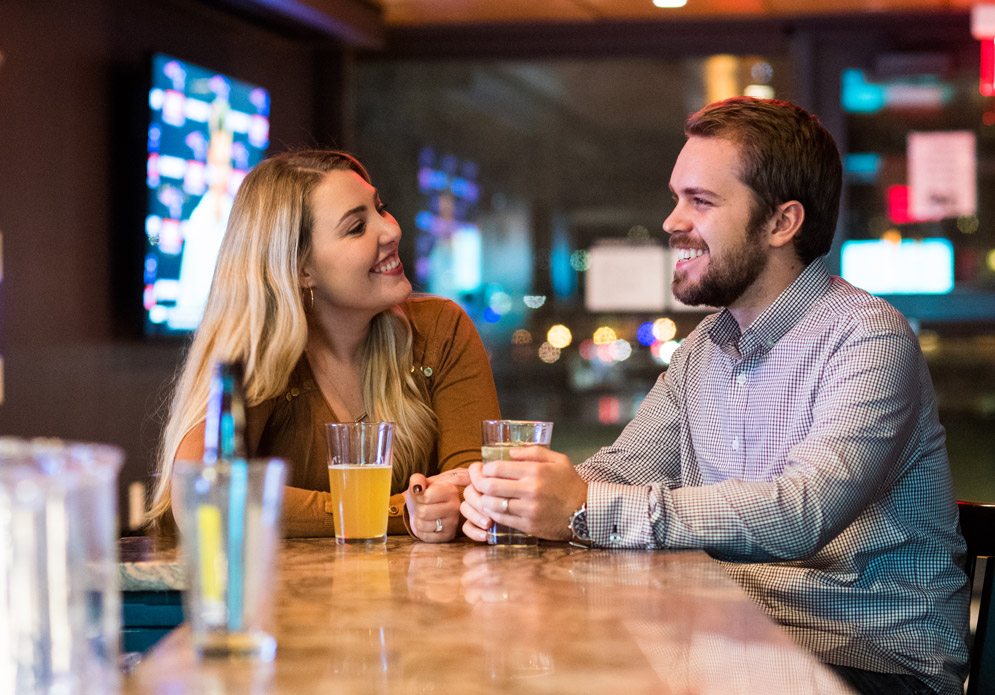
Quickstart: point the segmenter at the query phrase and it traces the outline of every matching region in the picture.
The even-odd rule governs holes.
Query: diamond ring
[[[435,524],[436,522],[435,531],[437,533],[441,533],[443,530],[443,522],[441,518],[436,520]]]
[[[506,514],[508,513],[509,503],[509,499],[507,498],[502,499],[501,512]]]

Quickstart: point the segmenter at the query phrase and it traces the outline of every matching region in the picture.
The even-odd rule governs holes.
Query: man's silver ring
[[[443,530],[443,522],[441,518],[436,520],[435,524],[436,522],[435,531],[437,533],[441,533]]]
[[[501,508],[502,513],[506,514],[508,513],[509,505],[509,498],[503,498]]]

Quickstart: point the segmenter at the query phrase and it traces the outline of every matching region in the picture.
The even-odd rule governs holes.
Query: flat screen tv
[[[270,97],[266,89],[164,54],[153,55],[151,82],[148,98],[150,116],[147,137],[145,241],[143,297],[144,333],[150,336],[187,334],[199,325],[212,280],[215,262],[235,193],[249,170],[264,157],[269,140]]]

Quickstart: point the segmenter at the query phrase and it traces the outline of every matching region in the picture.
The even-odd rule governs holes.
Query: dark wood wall
[[[3,0],[0,4],[0,227],[3,245],[3,276],[0,285],[0,350],[4,363],[5,400],[0,407],[0,435],[60,437],[117,444],[128,454],[120,485],[147,477],[160,430],[169,380],[176,369],[186,343],[144,340],[140,333],[145,133],[148,116],[146,88],[150,54],[158,50],[269,88],[272,100],[270,152],[313,144],[334,144],[339,136],[342,50],[329,39],[289,34],[192,0]]]

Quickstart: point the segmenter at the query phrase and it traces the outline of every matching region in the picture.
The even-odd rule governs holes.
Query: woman
[[[397,253],[401,229],[386,209],[362,164],[339,151],[306,151],[275,156],[257,165],[241,184],[221,247],[206,311],[180,374],[163,439],[150,519],[158,525],[169,521],[172,462],[198,459],[203,457],[205,412],[212,366],[221,360],[244,362],[249,456],[279,456],[292,461],[284,503],[284,533],[288,536],[333,535],[324,422],[365,420],[395,422],[394,469],[388,533],[404,533],[406,527],[423,541],[450,541],[459,530],[459,492],[469,481],[462,466],[480,458],[480,420],[500,417],[488,359],[471,321],[457,305],[441,298],[413,298]]]

